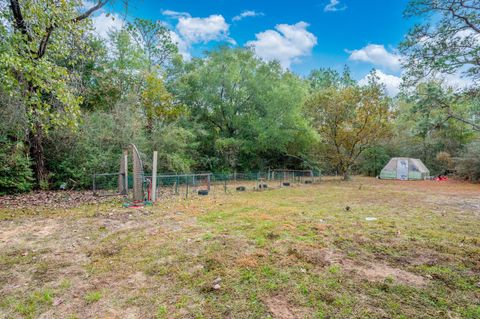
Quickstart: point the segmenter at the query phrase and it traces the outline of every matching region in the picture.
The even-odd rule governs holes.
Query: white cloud
[[[108,38],[109,32],[121,29],[124,23],[123,18],[119,15],[115,13],[108,13],[102,8],[97,11],[91,16],[92,23],[95,33],[102,38]],[[83,0],[78,11],[83,12],[87,10],[96,5],[96,2],[89,0]]]
[[[184,17],[190,17],[190,14],[186,12],[180,12],[169,10],[164,10],[163,9],[162,14],[166,16],[170,16],[175,18]]]
[[[392,97],[397,95],[400,91],[400,86],[402,82],[402,78],[392,75],[386,74],[379,70],[376,70],[376,75],[378,78],[379,82],[383,84],[385,87],[387,94]],[[370,74],[367,74],[364,78],[359,81],[360,86],[361,85],[367,85],[369,81]]]
[[[234,40],[228,37],[229,31],[229,26],[222,15],[211,15],[208,17],[204,18],[185,16],[179,16],[176,28],[180,35],[189,43],[206,43],[212,41],[225,40],[234,44]]]
[[[455,73],[451,74],[438,74],[433,77],[441,81],[445,87],[449,87],[456,90],[459,90],[467,88],[474,86],[474,84],[471,78],[462,75],[462,71],[460,70]]]
[[[379,67],[383,67],[393,71],[399,71],[401,68],[401,59],[399,55],[392,53],[387,51],[384,45],[370,44],[358,50],[348,51],[350,54],[349,60],[354,61],[358,61],[367,62]]]
[[[191,54],[189,53],[189,49],[190,47],[188,43],[179,36],[176,32],[172,31],[170,31],[170,35],[172,42],[176,44],[180,54],[182,55],[185,60],[190,60],[191,58]]]
[[[343,11],[344,10],[348,8],[344,5],[341,7],[339,7],[340,3],[340,0],[330,0],[330,2],[324,7],[324,11],[327,12]]]
[[[253,17],[262,16],[265,14],[261,12],[257,12],[252,10],[245,10],[247,11],[243,11],[241,14],[234,17],[233,18],[232,20],[235,21],[239,21],[247,17]]]
[[[192,45],[198,43],[207,43],[211,41],[226,41],[232,44],[237,44],[234,40],[229,37],[229,30],[230,26],[222,15],[211,15],[205,18],[197,17],[192,17],[188,12],[180,12],[169,10],[163,10],[161,14],[178,20],[174,31],[171,32],[171,37],[174,43],[176,43],[180,53],[186,60],[191,58],[189,51]]]
[[[309,25],[302,21],[294,25],[280,24],[275,27],[276,30],[268,30],[256,34],[256,40],[247,42],[246,45],[253,48],[257,56],[266,60],[278,60],[283,68],[289,68],[292,63],[299,62],[300,57],[310,55],[312,49],[317,43],[317,37],[306,29]]]
[[[122,18],[117,14],[108,14],[104,12],[99,13],[101,14],[96,15],[91,18],[92,20],[93,26],[96,32],[100,37],[104,38],[108,38],[109,32],[118,30],[122,28],[124,22]]]

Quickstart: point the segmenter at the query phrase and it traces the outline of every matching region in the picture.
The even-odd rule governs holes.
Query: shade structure
[[[387,179],[410,180],[424,180],[430,178],[430,172],[420,159],[409,158],[401,157],[394,157],[396,158],[391,158],[387,165],[383,168],[380,174],[380,179]]]

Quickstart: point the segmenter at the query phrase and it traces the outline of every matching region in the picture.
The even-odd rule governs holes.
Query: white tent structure
[[[396,158],[392,158],[388,163],[382,170],[380,174],[380,179],[387,179],[410,180],[424,180],[429,178],[430,172],[420,159],[407,158],[401,157]]]

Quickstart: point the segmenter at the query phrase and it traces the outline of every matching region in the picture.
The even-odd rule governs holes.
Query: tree
[[[397,111],[398,115],[395,120],[396,143],[398,147],[398,152],[403,156],[419,158],[428,166],[432,173],[442,173],[444,165],[437,158],[438,153],[446,152],[454,156],[458,155],[464,145],[470,141],[474,135],[472,126],[458,119],[474,119],[471,110],[473,106],[470,98],[455,94],[454,90],[445,88],[437,80],[419,84],[414,89],[401,97],[397,102]]]
[[[406,17],[423,17],[426,21],[422,24],[418,24],[413,27],[400,47],[402,54],[407,57],[405,64],[408,71],[407,77],[415,82],[436,73],[453,73],[459,70],[464,71],[466,75],[478,80],[480,76],[480,4],[478,0],[411,0],[405,12]]]
[[[307,92],[306,83],[293,74],[282,69],[278,63],[267,63],[257,59],[251,50],[223,48],[217,51],[210,52],[205,59],[195,59],[184,66],[185,73],[177,78],[174,86],[178,97],[183,104],[188,106],[189,113],[193,120],[203,125],[206,135],[199,134],[200,152],[204,154],[200,160],[202,169],[256,169],[270,165],[274,166],[289,154],[297,155],[305,149],[306,141],[311,135],[307,124],[301,115],[301,107]]]
[[[39,1],[28,0],[24,1],[10,0],[9,5],[10,14],[1,13],[7,19],[1,23],[8,23],[3,28],[4,40],[0,46],[0,59],[1,85],[12,94],[19,93],[25,101],[27,118],[29,122],[29,141],[30,153],[34,163],[36,181],[40,185],[45,185],[48,176],[45,164],[45,157],[43,146],[45,133],[52,127],[63,125],[73,127],[77,125],[80,114],[79,106],[81,99],[70,84],[72,75],[67,72],[67,68],[61,63],[69,56],[72,49],[70,44],[81,37],[88,29],[87,17],[104,6],[108,0],[100,0],[84,12],[79,13],[79,1],[57,1],[53,0]],[[76,62],[70,61],[71,65]]]
[[[369,86],[361,87],[354,85],[330,86],[314,92],[309,98],[305,105],[306,112],[319,135],[323,144],[323,155],[325,159],[335,166],[343,175],[345,180],[349,179],[351,168],[359,157],[367,148],[388,135],[389,129],[389,101],[381,87],[372,73]]]
[[[351,76],[349,68],[346,65],[342,74],[334,70],[328,68],[326,69],[315,69],[311,71],[307,79],[310,84],[312,90],[318,90],[331,87],[347,86],[356,84]]]
[[[178,49],[171,39],[170,32],[166,26],[161,21],[154,21],[136,18],[133,22],[129,24],[128,29],[132,35],[133,38],[143,50],[146,56],[146,59],[148,63],[147,68],[149,72],[153,72],[152,68],[155,66],[161,67],[163,66],[178,53]]]
[[[461,157],[457,159],[455,167],[457,175],[462,178],[474,182],[480,182],[480,140],[478,140],[469,144],[468,144],[465,150],[461,155]]]
[[[141,103],[145,112],[147,123],[147,131],[152,132],[154,122],[156,119],[160,119],[166,122],[169,122],[179,117],[183,113],[184,109],[182,105],[176,104],[175,105],[173,97],[167,90],[162,79],[157,74],[151,73],[146,73],[144,77],[145,81],[144,89],[141,93]]]

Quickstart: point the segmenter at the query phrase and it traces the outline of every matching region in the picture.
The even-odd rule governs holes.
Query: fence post
[[[151,189],[152,187],[151,194],[151,198],[152,202],[155,202],[156,200],[156,194],[157,176],[157,164],[158,152],[156,151],[154,151],[153,156],[153,165],[152,178]]]
[[[227,193],[227,178],[225,178],[224,181],[224,192]]]
[[[124,153],[125,172],[125,190],[127,197],[128,195],[128,150],[125,150]]]
[[[184,198],[188,199],[189,187],[188,177],[187,175],[186,188],[186,197]]]
[[[175,194],[178,195],[179,193],[179,178],[178,173],[176,179]]]
[[[93,195],[96,196],[96,173],[94,173],[93,176]]]
[[[208,191],[210,191],[211,185],[211,174],[208,174],[207,177],[207,183],[208,183],[207,187]]]

